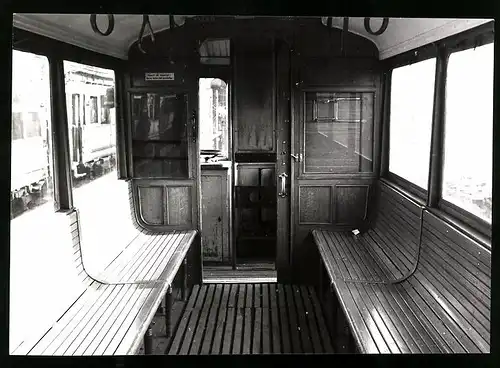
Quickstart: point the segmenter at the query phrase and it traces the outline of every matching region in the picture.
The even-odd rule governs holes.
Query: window
[[[14,97],[12,107],[12,134],[11,163],[11,217],[16,218],[40,207],[53,210],[52,197],[53,180],[51,163],[52,159],[52,153],[48,144],[50,125],[50,88],[47,58],[26,52],[13,51],[13,57],[12,88]]]
[[[10,179],[11,187],[10,255],[9,326],[9,352],[33,334],[43,333],[44,328],[48,329],[59,311],[57,303],[58,296],[46,286],[58,281],[50,277],[58,273],[59,260],[55,250],[63,248],[56,238],[57,227],[52,226],[57,215],[54,209],[53,192],[53,168],[51,138],[49,63],[46,57],[24,52],[12,50],[12,120],[11,167]],[[33,315],[32,310],[33,300],[37,300],[37,316]]]
[[[39,114],[36,112],[29,112],[28,114],[28,118],[25,125],[26,138],[38,137],[42,137],[41,124]]]
[[[97,98],[96,96],[91,96],[90,99],[90,123],[98,123],[98,115],[97,108],[98,110]]]
[[[427,190],[431,139],[434,87],[436,58],[394,69],[392,73],[389,138],[389,171],[407,180],[421,188]]]
[[[80,125],[78,124],[80,121],[80,96],[77,94],[73,94],[72,97],[72,121],[73,125]]]
[[[373,132],[373,109],[374,97],[372,92],[361,93],[339,92],[307,92],[305,96],[304,151],[304,173],[346,173],[369,172],[373,170],[372,152],[373,148],[372,136]]]
[[[223,80],[216,78],[200,78],[199,83],[199,109],[200,131],[200,148],[202,152],[211,153],[217,153],[221,156],[226,158],[228,155],[228,135],[229,131],[228,124],[228,103],[227,99],[228,93],[228,86]]]
[[[108,104],[106,100],[106,96],[105,95],[101,95],[100,98],[100,104],[101,118],[101,122],[102,124],[106,124],[110,123],[109,118],[109,109]]]
[[[81,245],[86,270],[91,274],[98,275],[114,259],[127,243],[126,239],[130,234],[129,227],[132,226],[128,218],[130,211],[128,200],[128,182],[118,179],[116,168],[116,140],[115,107],[110,105],[106,114],[108,124],[88,124],[84,126],[73,126],[68,120],[68,133],[70,139],[72,171],[73,178],[72,182],[73,206],[79,210],[80,229],[84,241]],[[85,96],[88,104],[87,116],[92,123],[98,123],[102,116],[102,97],[107,95],[114,96],[115,78],[113,70],[106,69],[72,62],[64,61],[65,81],[67,99],[71,98],[72,93],[81,97],[83,105]],[[98,112],[98,103],[101,107],[101,112]],[[103,212],[103,205],[107,210]],[[113,221],[108,220],[113,217]]]
[[[443,199],[469,212],[490,223],[492,214],[492,166],[493,128],[493,93],[494,47],[492,43],[487,45],[451,54],[448,63],[445,113],[444,158],[442,194]]]
[[[187,130],[187,95],[182,93],[176,94],[142,93],[135,93],[131,95],[133,108],[132,113],[133,134],[132,148],[134,171],[134,177],[142,177],[185,178],[189,177],[189,164]]]
[[[12,140],[22,139],[23,137],[23,127],[22,116],[21,112],[12,112]]]

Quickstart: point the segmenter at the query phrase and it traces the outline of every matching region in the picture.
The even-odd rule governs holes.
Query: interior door
[[[291,208],[291,202],[293,198],[294,188],[293,177],[292,154],[292,126],[291,81],[290,77],[291,66],[290,49],[288,45],[281,40],[276,40],[275,48],[276,52],[276,83],[277,107],[276,136],[277,153],[276,157],[277,217],[276,265],[278,282],[284,283],[290,282],[292,278],[291,257],[291,242],[292,236],[291,217],[292,213]]]
[[[336,231],[352,230],[363,225],[366,219],[370,192],[374,174],[373,143],[375,115],[375,86],[342,86],[333,84],[320,86],[309,84],[304,81],[293,85],[293,133],[292,204],[293,210],[292,223],[293,239],[291,259],[293,272],[299,279],[293,282],[314,282],[316,273],[310,271],[318,268],[317,252],[306,239],[312,228],[324,228]]]

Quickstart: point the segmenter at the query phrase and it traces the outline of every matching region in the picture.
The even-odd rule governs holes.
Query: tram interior
[[[493,19],[132,15],[58,14],[14,14],[12,63],[11,192],[9,315],[9,354],[14,355],[164,355],[388,353],[490,353],[493,136]]]

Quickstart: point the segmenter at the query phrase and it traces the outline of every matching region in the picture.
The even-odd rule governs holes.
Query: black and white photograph
[[[136,14],[14,13],[12,29],[10,163],[10,218],[8,240],[8,350],[10,356],[227,356],[378,355],[488,355],[494,351],[491,343],[493,196],[494,110],[494,19],[485,17],[404,17]]]

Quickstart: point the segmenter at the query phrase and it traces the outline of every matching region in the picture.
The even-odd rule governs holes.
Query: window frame
[[[15,27],[13,27],[12,47],[10,51],[17,51],[26,52],[46,57],[49,63],[50,102],[52,135],[51,140],[54,177],[54,184],[53,191],[55,212],[65,212],[73,210],[71,175],[71,164],[69,154],[68,121],[73,117],[67,116],[65,93],[66,89],[64,83],[65,79],[63,64],[64,60],[112,70],[115,76],[115,97],[116,115],[118,176],[119,180],[126,180],[131,177],[126,156],[124,150],[126,143],[123,138],[125,114],[126,110],[123,104],[116,104],[117,100],[124,103],[123,92],[127,87],[127,62],[118,58],[101,54],[91,51]],[[80,97],[80,109],[78,113],[80,121],[83,114],[83,103]],[[80,125],[85,125],[85,121],[81,121]]]
[[[47,137],[46,147],[49,151],[49,162],[47,163],[52,173],[48,178],[52,183],[53,192],[52,193],[52,199],[54,207],[54,213],[65,211],[60,207],[60,192],[58,189],[58,182],[60,175],[58,172],[58,160],[54,135],[55,135],[55,124],[54,120],[56,104],[54,101],[54,85],[52,75],[53,73],[54,61],[46,54],[30,50],[22,49],[15,47],[11,47],[11,65],[13,52],[19,52],[26,53],[42,57],[46,59],[48,71],[47,70],[48,80],[48,100],[50,115],[50,130],[51,134]],[[29,129],[28,125],[35,123],[33,119],[33,113],[38,113],[31,111],[21,111],[21,136],[18,140],[25,140],[35,138],[44,138],[44,129],[40,120],[40,116],[38,114],[38,131],[39,135],[33,136],[28,136]],[[10,140],[9,144],[12,145],[13,141],[13,132],[11,123],[10,132]],[[11,179],[12,169],[9,169],[9,182]],[[9,151],[9,159],[11,159],[12,151]],[[28,118],[30,121],[27,125],[25,122]],[[10,82],[13,83],[12,77]],[[67,119],[67,116],[62,117]]]
[[[221,155],[222,150],[205,150],[201,148],[201,140],[200,143],[199,154],[212,154],[216,152],[222,160],[231,160],[233,150],[232,147],[232,132],[231,103],[231,90],[232,86],[231,79],[227,73],[229,66],[218,66],[214,68],[207,66],[205,67],[202,74],[197,77],[198,81],[198,89],[197,94],[198,104],[197,108],[199,112],[199,79],[219,79],[225,83],[227,87],[226,90],[226,105],[225,107],[227,111],[227,152],[225,155]],[[197,118],[198,129],[201,134],[201,119]],[[219,103],[216,108],[220,106]]]
[[[480,235],[482,243],[491,242],[493,219],[491,224],[474,214],[442,198],[442,177],[444,169],[444,130],[445,126],[444,111],[446,102],[445,91],[449,56],[453,53],[489,44],[494,42],[494,23],[493,21],[432,43],[428,44],[386,60],[382,68],[384,74],[384,96],[382,136],[381,163],[379,177],[409,193],[413,194],[425,201],[427,209],[446,221],[451,221],[468,233]],[[392,71],[397,68],[436,57],[436,71],[434,83],[434,94],[430,156],[428,190],[425,190],[389,171],[389,149],[390,123]],[[431,176],[440,183],[436,185],[431,185]],[[443,62],[445,66],[444,72],[438,70]],[[493,119],[495,119],[495,102]],[[492,167],[492,175],[494,172],[494,167]]]
[[[427,189],[423,188],[393,172],[390,171],[390,149],[391,109],[391,103],[392,84],[394,76],[393,73],[394,69],[416,64],[422,62],[435,58],[436,60],[436,69],[438,66],[438,55],[434,53],[427,47],[425,53],[419,54],[416,50],[413,58],[408,64],[397,64],[389,70],[390,76],[386,81],[387,85],[387,92],[384,97],[388,97],[390,101],[384,114],[384,119],[387,125],[387,130],[385,133],[387,138],[383,149],[386,155],[384,165],[386,172],[382,175],[384,177],[422,199],[426,198],[429,192],[429,185],[430,171],[431,167],[430,162],[432,155],[432,150],[429,150],[428,182]],[[432,132],[434,121],[434,104],[436,89],[435,91],[436,81],[436,74],[434,71],[433,110],[431,114],[431,130]],[[432,135],[431,133],[430,145],[432,148]]]
[[[440,170],[440,179],[441,183],[439,196],[437,201],[436,208],[442,211],[450,216],[468,224],[475,229],[491,238],[492,225],[494,221],[490,224],[485,220],[473,213],[443,198],[442,193],[442,176],[444,172],[444,155],[445,141],[443,136],[441,149],[442,163]],[[474,38],[474,41],[469,39],[459,42],[446,50],[446,58],[449,59],[452,54],[493,43],[495,41],[489,37],[488,33],[484,34],[481,34]],[[442,125],[443,133],[446,128],[446,121],[444,116],[441,123]],[[493,109],[495,109],[495,93],[493,93]],[[442,102],[446,107],[446,98]],[[494,162],[491,171],[493,177]],[[494,131],[492,130],[492,139],[494,138]],[[493,188],[493,180],[492,183],[492,196],[494,191]],[[491,142],[493,143],[492,151],[494,151],[494,141]],[[492,127],[494,130],[494,115]]]
[[[298,91],[300,98],[300,102],[298,108],[299,119],[298,124],[298,133],[296,138],[300,156],[299,163],[299,168],[297,173],[299,179],[330,179],[353,178],[371,178],[377,175],[377,171],[379,159],[378,154],[379,150],[377,141],[378,133],[379,116],[380,112],[379,107],[379,90],[377,86],[347,86],[326,86],[322,87],[310,86],[305,86]],[[305,152],[306,126],[306,95],[309,93],[352,93],[367,94],[371,93],[373,96],[373,116],[371,133],[372,149],[372,169],[369,171],[353,172],[310,172],[306,171],[305,164],[306,150]]]

